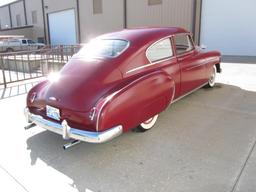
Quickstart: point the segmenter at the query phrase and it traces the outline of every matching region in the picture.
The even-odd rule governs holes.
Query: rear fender
[[[173,80],[169,75],[162,71],[157,71],[143,76],[122,88],[108,97],[105,102],[103,102],[102,108],[98,115],[97,120],[97,131],[103,131],[108,128],[113,127],[117,125],[122,125],[124,132],[128,130],[135,127],[151,117],[161,112],[166,109],[173,99],[175,91],[175,84]]]

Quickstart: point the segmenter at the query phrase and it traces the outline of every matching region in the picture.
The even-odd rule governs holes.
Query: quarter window
[[[175,38],[175,45],[177,54],[179,55],[192,50],[194,47],[191,39],[189,35],[182,34],[180,35],[176,35]]]
[[[147,51],[147,58],[148,58],[150,62],[154,62],[171,57],[172,55],[173,57],[173,53],[170,39],[169,38],[164,40],[163,40],[152,45]]]

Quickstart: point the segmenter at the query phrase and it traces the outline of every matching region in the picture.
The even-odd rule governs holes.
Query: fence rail
[[[8,84],[31,79],[42,77],[47,75],[51,72],[59,71],[68,61],[81,47],[80,45],[73,45],[71,46],[56,46],[46,47],[42,49],[38,50],[21,51],[17,52],[4,53],[0,53],[0,85],[4,85],[6,88]]]

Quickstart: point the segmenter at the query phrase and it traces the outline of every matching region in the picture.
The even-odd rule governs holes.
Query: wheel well
[[[215,64],[217,72],[220,73],[222,72],[220,71],[222,71],[219,63],[217,64]]]

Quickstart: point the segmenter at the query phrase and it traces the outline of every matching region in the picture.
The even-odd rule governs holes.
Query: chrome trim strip
[[[190,91],[184,95],[181,96],[174,100],[173,100],[172,104],[185,97],[198,90],[206,85],[207,85],[208,81],[207,83],[205,83],[202,85],[201,85],[198,87]]]
[[[166,108],[167,110],[173,102],[174,96],[175,98],[176,88],[175,83],[174,81],[174,85],[173,94],[171,100]]]
[[[99,130],[99,123],[100,115],[103,109],[108,102],[120,91],[116,91],[118,92],[115,92],[112,94],[106,97],[105,101],[104,102],[101,107],[97,113],[96,128],[97,133]]]
[[[197,65],[184,69],[187,71],[189,71],[196,68],[200,67],[207,64],[203,63],[198,65]]]
[[[126,72],[126,74],[128,74],[141,69],[155,65],[160,63],[163,62],[167,61],[173,58],[174,57],[171,57],[161,60],[151,63],[145,65],[135,68],[132,69]]]
[[[120,125],[107,130],[102,132],[93,132],[85,131],[70,127],[66,121],[67,120],[63,120],[62,124],[59,124],[45,119],[41,116],[30,113],[26,107],[25,111],[25,115],[29,118],[30,121],[43,128],[63,136],[64,139],[73,139],[91,143],[103,143],[108,141],[120,135],[123,131],[123,127]]]

